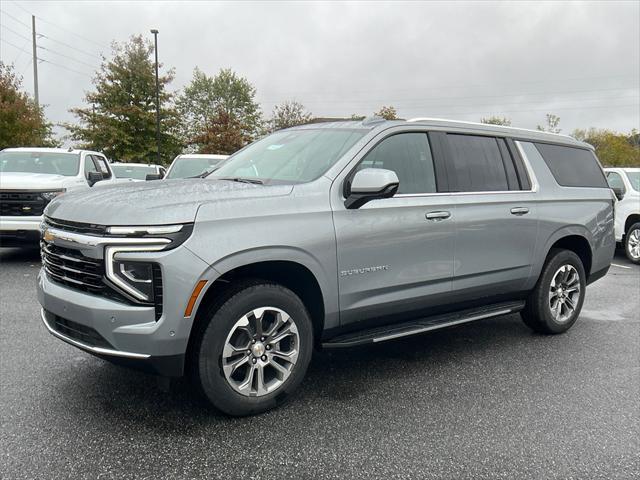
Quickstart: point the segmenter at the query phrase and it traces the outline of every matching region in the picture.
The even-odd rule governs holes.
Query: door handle
[[[524,215],[528,213],[529,213],[529,208],[525,207],[515,207],[510,210],[511,214],[516,215]]]
[[[437,211],[433,212],[430,212],[425,215],[426,219],[429,220],[439,221],[442,220],[449,218],[452,214],[448,211]]]

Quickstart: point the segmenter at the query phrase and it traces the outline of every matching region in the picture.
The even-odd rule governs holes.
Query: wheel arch
[[[336,326],[338,322],[337,295],[333,289],[337,292],[337,278],[333,287],[322,267],[313,257],[300,250],[287,248],[258,248],[253,250],[238,253],[219,260],[209,268],[203,277],[208,282],[193,313],[193,319],[187,347],[187,361],[188,363],[196,340],[206,324],[202,315],[213,303],[225,301],[233,291],[233,287],[246,279],[258,279],[272,281],[290,289],[299,296],[307,308],[312,319],[314,330],[314,338],[319,341],[325,328]]]
[[[574,225],[576,226],[567,226],[560,229],[550,236],[545,245],[543,252],[544,256],[538,264],[537,280],[552,250],[559,248],[566,249],[572,251],[578,255],[582,261],[587,278],[587,282],[592,271],[594,251],[591,234],[585,227]]]
[[[632,213],[626,218],[624,226],[624,230],[623,235],[626,236],[626,234],[630,227],[634,224],[640,222],[640,213]]]

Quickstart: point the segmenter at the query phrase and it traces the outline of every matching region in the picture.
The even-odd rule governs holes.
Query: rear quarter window
[[[535,143],[535,145],[559,185],[569,187],[597,187],[608,188],[608,184],[601,168],[595,156],[592,151],[585,149],[556,145],[539,143]]]

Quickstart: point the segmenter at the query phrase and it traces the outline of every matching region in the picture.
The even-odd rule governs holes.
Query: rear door
[[[357,209],[345,209],[343,198],[333,205],[337,247],[339,299],[342,325],[348,324],[372,318],[385,317],[385,321],[400,320],[432,305],[442,303],[451,290],[453,266],[455,206],[450,194],[438,192],[447,188],[438,174],[434,154],[438,155],[437,147],[424,130],[388,134],[360,158],[358,165],[349,173],[350,177],[360,168],[382,168],[395,171],[400,181],[398,193],[392,198],[373,200]]]
[[[513,143],[508,139],[491,136],[447,133],[446,137],[448,173],[450,188],[456,192],[456,223],[453,291],[469,300],[501,293],[506,294],[521,290],[530,274],[537,234],[538,222],[535,195],[531,179]]]

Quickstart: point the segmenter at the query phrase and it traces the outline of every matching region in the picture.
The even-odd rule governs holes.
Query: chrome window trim
[[[397,194],[390,198],[426,197],[437,196],[456,196],[479,195],[515,194],[530,193],[537,193],[539,190],[539,184],[537,178],[528,158],[520,144],[520,141],[514,141],[515,144],[522,159],[531,183],[531,188],[527,190],[488,191],[468,192],[439,192],[416,194]]]
[[[59,333],[50,326],[46,318],[45,310],[41,308],[41,318],[49,333],[62,340],[72,345],[87,351],[98,354],[128,358],[137,359],[146,359],[150,358],[150,354],[144,354],[129,352],[114,350],[91,346],[78,341]]]
[[[487,191],[469,192],[441,192],[419,193],[413,193],[397,194],[385,200],[389,200],[395,198],[416,198],[429,197],[452,196],[484,195],[536,193],[539,191],[539,184],[537,178],[528,158],[520,144],[521,140],[515,140],[514,143],[523,161],[524,166],[531,183],[531,188],[527,190]],[[360,158],[356,164],[356,167],[359,163],[372,149],[370,149]],[[344,194],[341,197],[344,202],[345,199]]]

